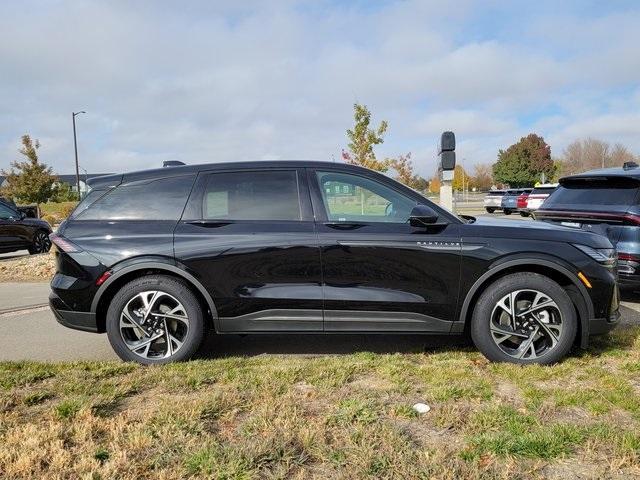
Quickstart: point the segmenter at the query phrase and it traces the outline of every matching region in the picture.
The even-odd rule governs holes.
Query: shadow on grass
[[[232,356],[255,356],[265,354],[322,355],[330,354],[337,355],[354,353],[363,351],[375,353],[417,353],[443,351],[462,351],[473,347],[469,339],[460,335],[453,336],[443,335],[428,335],[414,334],[410,335],[388,334],[327,334],[256,334],[252,335],[208,335],[197,356],[201,358],[216,358]]]

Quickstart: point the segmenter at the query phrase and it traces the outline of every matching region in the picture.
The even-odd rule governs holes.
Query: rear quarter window
[[[179,220],[195,179],[195,175],[183,175],[179,176],[143,181],[122,185],[112,189],[93,201],[88,207],[73,216],[78,220]]]

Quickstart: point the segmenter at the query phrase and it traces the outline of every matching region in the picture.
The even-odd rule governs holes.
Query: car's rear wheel
[[[112,347],[121,359],[146,364],[156,364],[187,360],[197,351],[204,337],[204,320],[202,310],[197,299],[186,284],[176,278],[159,275],[152,275],[133,280],[122,287],[115,295],[108,309],[106,323],[107,334]]]
[[[28,250],[30,254],[38,254],[45,253],[49,251],[51,247],[51,242],[47,232],[43,230],[38,230],[34,235],[31,246],[29,246]]]
[[[530,213],[521,211],[520,214],[523,217],[527,217],[530,215],[528,214]]]
[[[496,208],[491,208],[487,207],[486,210],[487,212],[491,214],[494,213],[495,209]]]
[[[575,309],[568,295],[559,284],[547,277],[536,273],[527,272],[508,275],[491,284],[481,295],[474,309],[471,326],[471,336],[478,349],[489,359],[494,361],[526,364],[530,363],[549,364],[557,362],[565,356],[571,348],[577,332],[577,319]]]
[[[512,211],[508,209],[504,209],[503,211],[505,215],[511,215]]]

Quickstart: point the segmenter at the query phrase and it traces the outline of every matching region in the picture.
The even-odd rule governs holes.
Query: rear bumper
[[[89,312],[79,312],[71,310],[69,308],[56,294],[52,292],[49,298],[49,305],[58,323],[66,327],[73,329],[97,333],[99,332],[97,325],[95,313]]]

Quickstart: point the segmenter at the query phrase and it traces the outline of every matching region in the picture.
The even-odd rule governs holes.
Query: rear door
[[[535,218],[571,227],[590,231],[607,236],[614,246],[625,236],[625,231],[629,229],[635,239],[640,217],[634,216],[633,212],[637,210],[640,182],[632,177],[583,177],[571,178],[564,180],[554,193],[547,198],[541,208],[536,214]]]
[[[0,202],[0,251],[4,251],[17,249],[25,247],[27,245],[28,241],[26,237],[26,227],[25,227],[19,223],[19,213]]]
[[[176,229],[174,239],[176,261],[184,265],[204,286],[213,298],[217,311],[216,328],[224,332],[322,331],[322,294],[320,264],[320,256],[304,170],[292,168],[265,168],[263,169],[221,170],[200,173],[184,214]]]

